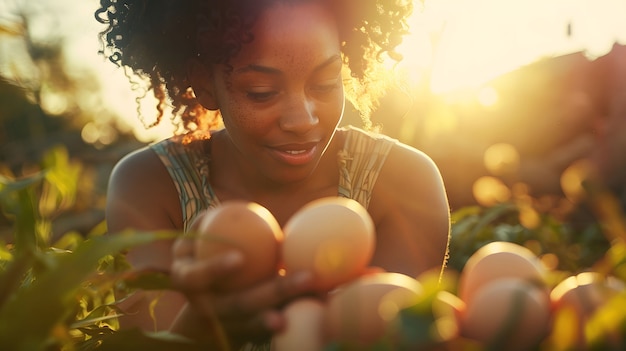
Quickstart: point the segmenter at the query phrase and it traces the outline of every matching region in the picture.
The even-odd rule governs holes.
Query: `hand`
[[[305,272],[284,276],[277,275],[272,279],[245,290],[229,292],[218,291],[215,287],[221,278],[234,274],[242,265],[244,258],[240,252],[232,251],[204,260],[196,260],[194,254],[194,238],[182,237],[175,242],[173,249],[174,254],[171,275],[173,287],[186,295],[188,303],[173,327],[173,331],[200,340],[208,341],[209,330],[213,329],[212,338],[223,346],[225,342],[233,349],[247,342],[257,342],[268,339],[272,334],[283,329],[285,324],[280,308],[292,299],[312,291],[313,285],[312,274]]]

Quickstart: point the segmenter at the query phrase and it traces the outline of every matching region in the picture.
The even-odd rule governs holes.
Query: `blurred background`
[[[427,0],[411,20],[411,33],[399,50],[405,59],[393,69],[398,80],[373,114],[371,121],[385,133],[428,153],[441,168],[453,211],[473,206],[489,207],[512,202],[527,215],[519,218],[524,226],[531,229],[540,215],[548,213],[567,223],[584,225],[597,219],[593,211],[579,201],[582,179],[591,179],[624,206],[626,199],[626,0]],[[83,235],[102,222],[107,181],[111,168],[123,155],[148,143],[167,137],[175,130],[165,120],[158,128],[145,128],[155,120],[155,101],[149,92],[134,89],[126,73],[99,55],[98,32],[104,29],[93,17],[99,3],[95,0],[0,0],[0,178],[18,178],[40,170],[51,157],[65,165],[65,183],[43,196],[55,204],[46,212],[46,200],[38,205],[51,220],[53,237],[72,231]],[[10,219],[0,216],[0,240],[11,235]],[[345,123],[360,123],[353,110],[347,109]]]

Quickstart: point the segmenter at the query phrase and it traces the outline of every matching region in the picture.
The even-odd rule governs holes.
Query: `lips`
[[[268,148],[272,157],[282,163],[295,166],[306,164],[312,161],[315,157],[318,145],[318,142],[306,142],[308,143],[286,144]]]

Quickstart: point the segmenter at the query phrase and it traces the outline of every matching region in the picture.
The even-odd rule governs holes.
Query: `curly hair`
[[[219,125],[219,114],[212,114],[201,106],[196,99],[187,76],[185,63],[192,58],[198,58],[205,64],[228,64],[230,58],[237,54],[242,45],[253,40],[251,29],[260,12],[273,3],[279,1],[296,2],[310,0],[101,0],[99,9],[95,13],[96,20],[108,27],[99,34],[102,45],[101,53],[118,66],[123,66],[148,82],[147,90],[152,90],[158,102],[156,120],[151,126],[159,124],[163,118],[168,102],[173,109],[173,117],[180,117],[179,126],[188,133],[202,132]],[[344,83],[348,100],[367,118],[381,90],[375,88],[380,82],[381,57],[385,53],[397,62],[402,57],[394,51],[408,31],[407,19],[414,9],[411,0],[315,0],[325,1],[332,7],[341,26],[340,32],[344,65],[349,73]]]

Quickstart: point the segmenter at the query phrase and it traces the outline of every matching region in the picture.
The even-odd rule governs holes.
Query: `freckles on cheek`
[[[225,124],[235,127],[242,130],[253,131],[260,131],[262,127],[262,122],[256,115],[253,109],[245,108],[239,103],[232,103],[230,107],[226,116],[224,116]]]
[[[250,107],[246,100],[245,94],[235,88],[230,76],[222,77],[223,82],[218,88],[218,102],[224,123],[227,128],[248,129],[253,128],[257,128],[258,120],[255,116],[254,108]]]

